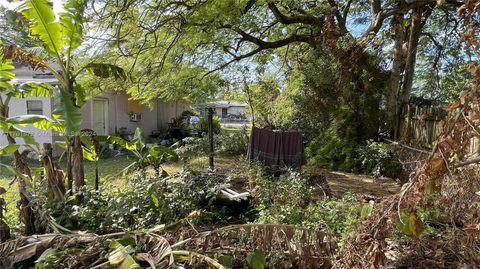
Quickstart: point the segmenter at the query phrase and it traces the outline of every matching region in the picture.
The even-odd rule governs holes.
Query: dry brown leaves
[[[422,165],[411,174],[409,182],[405,184],[400,192],[381,203],[376,209],[373,214],[362,223],[359,228],[347,241],[338,261],[335,265],[336,268],[381,268],[386,265],[387,239],[391,235],[400,219],[401,212],[411,216],[415,216],[416,208],[432,206],[426,202],[426,191],[430,183],[437,189],[441,191],[441,204],[443,212],[449,212],[452,225],[462,225],[469,234],[476,234],[480,217],[477,190],[480,186],[480,175],[472,165],[476,159],[469,155],[472,138],[480,138],[480,97],[478,80],[474,80],[472,90],[468,92],[462,92],[458,101],[445,108],[450,111],[450,115],[442,124],[443,128],[434,144],[431,154]],[[469,71],[475,75],[479,75],[480,69],[476,66],[472,66]],[[413,221],[412,226],[417,224]]]
[[[331,268],[331,258],[336,250],[336,242],[334,238],[321,230],[302,228],[289,225],[263,224],[244,224],[224,227],[210,231],[199,233],[190,237],[188,240],[182,243],[181,247],[190,250],[204,254],[214,253],[217,255],[231,255],[235,257],[235,264],[234,268],[246,268],[245,259],[248,253],[253,252],[256,248],[260,248],[266,253],[281,253],[286,258],[284,262],[287,269],[293,266],[293,268]],[[191,236],[191,229],[186,228],[182,231]],[[181,236],[177,233],[175,237]],[[175,247],[180,245],[171,245]]]
[[[18,47],[14,45],[6,45],[3,47],[4,59],[11,59],[13,62],[22,64],[34,70],[38,70],[45,71],[47,68],[44,59],[41,58],[33,53],[26,50]]]

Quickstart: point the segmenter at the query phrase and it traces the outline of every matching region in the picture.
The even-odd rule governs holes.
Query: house
[[[248,104],[240,102],[232,101],[216,101],[208,103],[197,105],[197,109],[200,113],[200,116],[204,116],[206,112],[205,107],[211,107],[215,109],[215,114],[221,118],[222,122],[246,121],[250,121],[250,116],[248,110]]]
[[[184,111],[189,109],[188,105],[177,102],[165,102],[158,100],[149,106],[144,105],[137,101],[129,100],[128,94],[121,92],[115,92],[106,92],[100,95],[89,98],[80,111],[83,117],[81,127],[83,129],[91,129],[98,135],[116,135],[121,131],[124,133],[133,133],[136,128],[141,128],[147,136],[168,130],[168,124],[172,118],[176,118]],[[10,103],[10,107],[9,116],[15,116],[27,114],[38,114],[51,116],[54,109],[54,103],[52,98],[34,97],[19,99],[13,98]],[[19,84],[28,82],[47,83],[55,85],[59,82],[50,74],[39,71],[33,71],[21,66],[16,66],[15,71],[16,75],[13,82]],[[52,143],[63,139],[51,130],[43,131],[30,125],[20,128],[26,132],[32,134],[38,143]],[[7,138],[0,132],[0,147],[7,145]],[[22,138],[17,141],[23,143]]]

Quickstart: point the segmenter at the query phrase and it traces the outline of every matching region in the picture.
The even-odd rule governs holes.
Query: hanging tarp
[[[304,162],[303,134],[300,132],[283,132],[257,128],[253,127],[247,156],[250,161],[258,162],[269,168],[276,169],[283,167],[299,168]]]

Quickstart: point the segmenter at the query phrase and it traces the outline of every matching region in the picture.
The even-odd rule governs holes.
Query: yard
[[[211,0],[193,1],[161,0],[0,0],[0,268],[63,269],[161,269],[182,268],[237,269],[318,268],[322,269],[405,268],[480,268],[480,105],[480,0],[456,1],[372,1]],[[26,158],[31,152],[42,156],[42,162]],[[58,158],[55,154],[61,148],[65,154]]]

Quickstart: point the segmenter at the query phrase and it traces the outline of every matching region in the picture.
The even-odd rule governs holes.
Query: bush
[[[204,117],[202,118],[201,118],[197,125],[196,124],[195,128],[198,132],[202,134],[203,132],[204,134],[208,133],[208,117]],[[221,130],[220,118],[215,116],[213,118],[213,130],[215,134],[219,134]]]
[[[381,176],[385,176],[393,178],[397,178],[400,174],[402,169],[401,165],[398,160],[399,150],[397,146],[390,144],[382,143],[369,140],[366,146],[360,147],[357,149],[358,158],[361,163],[360,171],[377,177]]]
[[[222,154],[237,155],[246,154],[248,147],[249,137],[247,128],[243,127],[242,129],[228,130],[229,131],[222,129],[219,134],[214,136],[214,149],[217,154]],[[183,146],[179,147],[176,151],[178,155],[182,157],[187,158],[195,157],[201,155],[208,155],[209,151],[209,141],[208,136],[202,136],[200,137],[188,137],[183,139]]]
[[[266,177],[262,177],[256,182],[259,189],[256,199],[256,209],[258,213],[257,223],[264,223],[287,224],[311,228],[316,228],[320,227],[335,235],[341,236],[343,239],[351,231],[355,228],[360,217],[360,206],[359,199],[356,195],[349,193],[340,198],[329,198],[319,201],[314,200],[312,196],[312,188],[309,186],[307,177],[297,172],[290,172],[283,175],[277,180]]]
[[[217,152],[221,154],[240,155],[246,155],[248,147],[249,139],[248,131],[246,126],[244,126],[240,129],[227,130],[223,129],[217,137],[218,148]]]
[[[206,197],[211,196],[210,193],[216,185],[223,182],[225,178],[209,174],[197,174],[190,172],[183,172],[168,178],[168,184],[164,184],[166,180],[152,177],[142,180],[138,177],[120,188],[112,188],[112,186],[105,186],[97,193],[90,187],[84,187],[81,193],[84,199],[82,204],[76,205],[74,198],[64,201],[57,201],[50,199],[46,200],[45,208],[56,220],[60,225],[73,230],[85,230],[101,234],[121,231],[136,230],[150,228],[156,225],[173,222],[184,217],[193,211],[202,208],[205,204]]]

